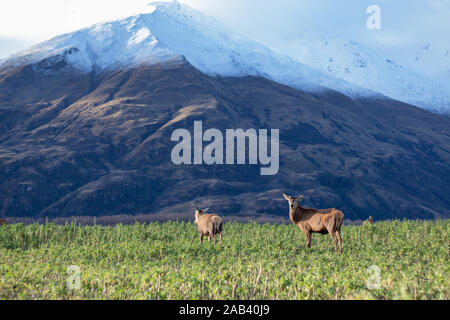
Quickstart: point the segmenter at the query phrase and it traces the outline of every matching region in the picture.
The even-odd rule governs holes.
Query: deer
[[[220,235],[220,242],[222,245],[222,224],[223,226],[222,220],[218,215],[212,214],[206,214],[209,210],[209,208],[202,210],[195,206],[195,222],[198,226],[198,230],[200,235],[200,243],[203,244],[203,240],[204,236],[208,236],[210,242],[212,237],[214,241],[214,245],[216,245],[216,239],[215,235],[218,234]]]
[[[0,226],[3,225],[7,225],[7,223],[5,219],[0,219]]]
[[[373,223],[373,217],[371,216],[365,221],[364,221],[362,225],[372,225]]]
[[[306,236],[307,246],[309,249],[311,246],[312,233],[319,233],[323,235],[330,234],[334,244],[335,252],[337,252],[337,244],[339,241],[339,251],[342,255],[342,240],[340,231],[344,218],[343,212],[334,208],[326,209],[318,209],[304,208],[300,206],[300,202],[303,200],[304,196],[302,195],[296,197],[283,194],[284,199],[288,201],[290,210],[289,213],[290,218],[293,224],[297,225]]]

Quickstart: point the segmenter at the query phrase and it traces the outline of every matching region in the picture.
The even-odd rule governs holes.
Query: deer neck
[[[302,218],[302,214],[303,208],[299,206],[292,210],[290,210],[290,218],[293,223],[297,225],[298,224],[300,223]]]

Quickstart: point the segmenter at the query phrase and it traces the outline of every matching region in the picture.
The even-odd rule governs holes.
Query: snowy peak
[[[337,38],[332,38],[312,32],[305,32],[300,36],[294,39],[285,39],[279,43],[274,45],[276,50],[290,56],[298,61],[330,75],[344,80],[357,86],[373,90],[391,98],[409,103],[429,110],[447,113],[450,111],[450,91],[449,78],[431,76],[411,63],[405,63],[405,59],[401,57],[402,53],[397,50],[395,54],[376,51],[355,41]],[[422,51],[412,55],[410,50],[409,56],[414,57],[417,65],[416,57],[421,56],[423,61],[428,56]]]
[[[89,71],[96,67],[100,69],[108,69],[134,65],[145,62],[149,64],[156,63],[174,58],[176,54],[165,47],[161,46],[146,24],[145,15],[139,15],[119,21],[116,21],[100,24],[71,33],[62,35],[35,46],[26,51],[13,56],[6,61],[5,64],[15,64],[32,63],[52,57],[64,56],[67,62],[76,68],[83,71]]]
[[[59,36],[9,58],[3,65],[4,66],[38,62],[50,58],[63,59],[72,66],[82,71],[103,70],[135,66],[142,64],[155,64],[184,58],[196,68],[209,75],[218,76],[262,76],[286,85],[307,91],[321,91],[327,88],[341,92],[351,97],[376,95],[373,91],[363,89],[305,65],[285,55],[279,54],[258,43],[231,32],[213,18],[205,15],[185,5],[177,3],[156,2],[151,4],[149,12],[121,20],[99,24],[72,33]]]
[[[68,34],[62,35],[33,47],[10,58],[5,64],[18,64],[26,62],[35,62],[53,56],[62,55],[67,56],[69,63],[83,70],[90,70],[95,66],[101,69],[119,68],[125,66],[131,66],[142,63],[150,64],[157,63],[181,56],[186,56],[193,65],[208,73],[227,74],[236,74],[239,66],[234,62],[232,49],[245,49],[238,47],[245,46],[246,41],[238,36],[229,32],[219,23],[214,19],[179,3],[155,2],[149,5],[148,13],[130,17],[122,20],[103,23]]]

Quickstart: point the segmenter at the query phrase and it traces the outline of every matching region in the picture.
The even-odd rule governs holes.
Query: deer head
[[[303,200],[304,196],[303,195],[297,196],[299,197],[292,196],[288,196],[284,194],[283,195],[283,196],[289,203],[290,210],[294,211],[295,210],[299,207],[299,203]]]
[[[204,214],[209,211],[209,208],[205,209],[202,210],[197,207],[199,206],[196,206],[194,210],[195,218],[195,223],[199,222],[198,221],[198,217]]]

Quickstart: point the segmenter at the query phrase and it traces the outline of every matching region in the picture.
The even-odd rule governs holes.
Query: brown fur
[[[216,244],[216,235],[219,234],[220,236],[220,243],[222,243],[222,224],[223,226],[222,220],[219,216],[212,214],[205,214],[209,209],[201,210],[197,208],[195,210],[195,223],[197,223],[200,236],[200,241],[202,245],[204,236],[208,236],[210,242],[212,237],[213,241],[214,239],[214,244]]]
[[[367,220],[363,222],[363,225],[372,224],[373,224],[373,218],[371,215]]]
[[[319,233],[325,235],[329,233],[334,243],[336,253],[337,251],[337,243],[339,242],[340,253],[342,253],[342,240],[340,230],[344,219],[344,215],[341,211],[334,208],[328,209],[320,209],[322,210],[301,207],[299,203],[303,198],[303,196],[297,197],[290,197],[283,194],[284,198],[289,201],[290,207],[290,213],[289,213],[291,221],[300,228],[302,232],[306,235],[306,239],[308,248],[311,248],[311,241],[312,233]]]
[[[7,223],[5,219],[0,219],[0,226],[3,225],[7,225]]]

